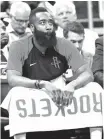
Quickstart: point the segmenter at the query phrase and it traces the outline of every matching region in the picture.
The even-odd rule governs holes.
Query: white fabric
[[[95,54],[95,41],[98,37],[98,34],[95,32],[89,29],[84,29],[85,31],[85,38],[83,44],[82,50],[85,52],[90,53],[93,57]]]
[[[9,111],[9,124],[10,136],[12,136],[16,134],[35,131],[46,131],[57,130],[70,129],[88,127],[98,126],[102,126],[101,104],[101,100],[102,90],[101,86],[96,83],[90,83],[83,88],[76,90],[74,93],[73,103],[67,107],[61,109],[57,107],[47,94],[46,91],[40,91],[35,89],[31,89],[22,87],[17,87],[12,89],[8,94],[1,106]],[[23,117],[19,116],[21,115],[25,117]],[[26,110],[24,113],[24,109]],[[25,116],[23,115],[26,114]]]

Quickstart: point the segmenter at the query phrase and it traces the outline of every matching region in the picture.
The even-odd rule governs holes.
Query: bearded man
[[[64,39],[56,38],[54,28],[54,22],[51,16],[47,11],[45,8],[39,7],[38,7],[31,12],[29,20],[30,20],[30,27],[33,34],[34,35],[27,36],[19,40],[12,43],[10,47],[10,55],[8,61],[8,65],[7,72],[9,85],[12,87],[12,92],[10,91],[8,95],[2,104],[2,108],[9,109],[5,106],[10,105],[9,101],[10,99],[13,91],[13,95],[18,94],[17,90],[17,86],[20,86],[20,90],[21,94],[26,91],[21,91],[21,87],[26,89],[31,88],[31,89],[40,90],[40,92],[43,87],[46,91],[46,92],[51,98],[56,105],[59,106],[59,105],[68,106],[70,102],[70,93],[72,93],[77,89],[85,85],[93,80],[93,77],[91,72],[86,65],[82,57],[79,53],[77,49],[69,41]],[[69,83],[65,86],[63,92],[57,85],[57,88],[54,84],[53,86],[52,81],[62,76],[61,75],[70,67],[72,67],[73,73],[77,74],[77,78]],[[58,132],[60,133],[54,132],[45,132],[40,134],[39,132],[33,135],[39,139],[42,138],[51,138],[53,139],[54,137],[58,138],[62,137],[62,131]],[[69,138],[69,133],[65,133],[62,138]],[[64,83],[64,78],[63,81]]]

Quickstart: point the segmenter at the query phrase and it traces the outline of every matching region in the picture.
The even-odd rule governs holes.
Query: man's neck
[[[45,54],[45,52],[47,48],[48,47],[43,46],[43,47],[39,44],[38,43],[35,37],[33,37],[33,40],[36,48],[43,54]]]

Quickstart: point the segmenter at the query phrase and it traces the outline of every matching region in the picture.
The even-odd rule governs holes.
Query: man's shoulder
[[[13,47],[14,46],[18,46],[16,45],[20,46],[20,45],[24,46],[24,44],[26,44],[25,48],[31,40],[32,39],[32,35],[30,34],[29,34],[23,37],[18,40],[12,42]]]
[[[68,40],[64,38],[61,38],[57,37],[57,45],[61,50],[61,48],[64,49],[64,48],[67,49],[65,48],[72,49],[73,49],[74,45]]]
[[[70,41],[63,37],[64,38],[57,37],[57,42],[61,44],[62,46],[64,44],[72,46],[73,45]]]
[[[56,49],[60,54],[68,58],[70,55],[75,53],[76,51],[76,49],[74,45],[68,40],[64,38],[57,38],[57,42]]]
[[[33,47],[32,42],[31,44],[32,36],[31,34],[30,36],[26,36],[18,40],[11,43],[9,50],[10,51],[13,53],[16,53],[17,55],[17,53],[25,56],[26,58],[29,52],[30,52]]]

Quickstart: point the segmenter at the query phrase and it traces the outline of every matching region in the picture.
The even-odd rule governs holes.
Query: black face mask
[[[47,48],[55,46],[57,41],[56,39],[56,35],[55,32],[48,32],[50,31],[44,32],[40,31],[35,28],[34,33],[34,34],[39,45],[41,45],[43,47],[49,47]]]

